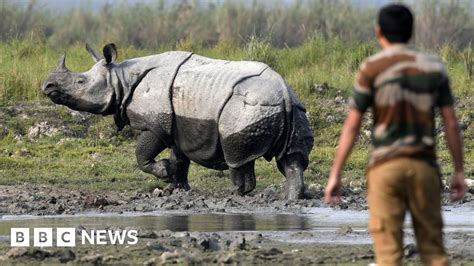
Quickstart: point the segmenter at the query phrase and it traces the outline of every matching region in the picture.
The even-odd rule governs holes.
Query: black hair
[[[413,29],[414,18],[412,13],[409,8],[404,5],[400,4],[390,4],[380,9],[378,16],[378,24],[380,27],[382,35],[391,43],[407,43],[410,39],[412,35]]]

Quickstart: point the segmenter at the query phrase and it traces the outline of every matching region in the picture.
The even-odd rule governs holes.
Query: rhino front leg
[[[301,154],[292,154],[284,156],[281,160],[277,161],[277,166],[280,171],[286,178],[286,196],[288,200],[294,200],[299,199],[303,197],[304,190],[304,186],[303,173],[305,169],[305,162]]]
[[[160,179],[165,179],[165,181],[171,182],[171,168],[169,160],[163,160],[155,161],[155,157],[165,149],[167,148],[166,146],[156,135],[149,131],[143,131],[140,135],[138,140],[138,144],[136,148],[136,156],[138,165],[141,170],[147,173],[153,174],[155,176]]]
[[[233,183],[236,187],[236,193],[242,196],[247,194],[255,188],[256,182],[254,170],[255,161],[252,161],[238,168],[230,168],[230,176]]]
[[[166,188],[171,191],[175,189],[180,189],[189,190],[190,188],[188,181],[188,173],[190,162],[189,158],[188,158],[182,153],[181,153],[177,147],[172,147],[172,153],[170,159],[170,168],[172,175],[172,183]]]

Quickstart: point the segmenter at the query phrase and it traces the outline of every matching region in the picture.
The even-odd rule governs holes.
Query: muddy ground
[[[260,233],[246,232],[230,232],[208,233],[160,231],[142,231],[137,245],[131,246],[116,246],[112,245],[100,246],[80,246],[72,248],[10,248],[4,240],[0,245],[0,260],[2,264],[8,263],[43,264],[66,263],[94,265],[101,264],[153,265],[174,263],[187,264],[247,264],[283,265],[294,264],[300,265],[319,264],[337,265],[335,264],[366,265],[374,261],[374,255],[371,245],[367,244],[339,245],[335,244],[289,243],[285,241],[303,239],[307,237],[314,237],[314,233],[306,232],[295,233],[280,241],[264,237]],[[473,243],[472,239],[462,233],[449,233],[445,237],[462,239],[465,245],[449,249],[449,256],[451,263],[455,265],[472,265],[474,261],[474,256],[472,252]],[[414,245],[410,244],[404,247],[405,263],[418,265],[420,261]],[[366,231],[359,234],[368,234]],[[351,232],[347,234],[357,234]]]
[[[226,213],[301,214],[305,208],[328,207],[322,202],[323,188],[320,180],[330,168],[330,160],[321,160],[328,155],[323,153],[315,157],[308,171],[311,178],[303,200],[288,202],[282,198],[282,189],[277,186],[263,186],[250,196],[240,197],[214,183],[213,192],[200,190],[195,188],[189,191],[177,191],[172,194],[160,189],[151,189],[157,184],[141,185],[147,179],[139,178],[144,174],[133,170],[136,161],[120,154],[132,153],[135,134],[131,130],[117,134],[110,122],[100,120],[92,115],[76,112],[41,102],[0,108],[0,138],[6,146],[0,149],[0,175],[5,185],[0,185],[0,215],[31,215],[40,217],[46,215],[78,215],[86,212],[123,214],[162,211],[171,211],[185,215],[191,213]],[[136,226],[139,231],[139,243],[133,246],[79,246],[72,248],[11,248],[8,237],[0,237],[0,264],[11,263],[37,264],[66,263],[89,264],[145,264],[150,265],[164,263],[239,264],[355,264],[366,265],[374,260],[372,248],[367,242],[344,244],[314,243],[305,240],[336,237],[340,235],[368,239],[369,235],[366,230],[353,230],[348,226],[329,233],[301,231],[286,234],[280,238],[267,232],[179,232],[150,230]],[[474,237],[471,233],[447,231],[444,238],[450,243],[449,250],[451,261],[455,264],[474,264]],[[342,203],[336,209],[362,211],[367,210],[366,196],[360,172],[348,172],[350,189],[344,187]],[[463,203],[449,204],[447,189],[443,194],[443,204],[451,208],[464,207],[474,209],[474,191],[472,186]],[[334,101],[328,101],[331,111],[327,123],[342,122],[343,108],[335,114],[333,109]],[[415,263],[419,262],[414,245],[406,245],[405,252],[407,261]],[[260,178],[278,171],[266,165],[259,165],[267,168],[268,172],[260,171]],[[209,172],[195,172],[191,176],[202,176],[205,181]],[[317,146],[333,145],[320,138]],[[194,187],[207,187],[195,178]],[[364,135],[361,141],[368,144],[369,137]],[[266,183],[276,184],[279,179],[275,178]],[[91,229],[86,225],[77,224],[84,229]],[[111,189],[121,184],[125,187]],[[119,168],[121,160],[126,162]]]
[[[153,265],[163,263],[242,263],[287,264],[291,263],[306,264],[318,263],[331,264],[342,263],[366,265],[374,260],[372,248],[369,244],[354,244],[346,245],[305,243],[304,239],[317,237],[316,232],[302,231],[288,234],[283,241],[265,236],[263,232],[221,232],[213,233],[157,231],[139,228],[139,244],[132,246],[80,246],[73,248],[11,248],[7,238],[0,241],[0,258],[3,262],[38,263],[56,263],[67,262],[93,264],[106,264],[125,263]],[[87,212],[121,213],[126,212],[144,212],[170,210],[182,213],[243,213],[250,212],[299,214],[306,207],[325,207],[321,197],[322,192],[309,189],[306,194],[307,199],[290,202],[281,199],[281,188],[271,187],[253,196],[239,197],[224,192],[212,193],[194,190],[186,191],[178,191],[170,195],[160,189],[150,192],[136,192],[130,193],[108,192],[104,195],[90,192],[73,191],[50,186],[0,186],[0,212],[6,215],[36,215],[75,214]],[[474,264],[474,240],[472,234],[451,231],[445,234],[445,241],[461,243],[450,247],[449,252],[451,261],[456,264]],[[346,189],[343,204],[335,208],[357,210],[366,210],[367,206],[363,190],[357,193]],[[453,204],[447,203],[447,190],[444,194],[444,203],[452,208],[463,207],[474,208],[473,193],[471,189],[462,203]],[[406,245],[405,251],[407,261],[415,263],[419,261],[414,245]],[[354,231],[350,228],[340,228],[335,234],[349,234],[367,237],[368,231]]]
[[[145,212],[161,210],[179,210],[187,212],[282,212],[298,213],[302,208],[326,206],[322,200],[322,192],[308,189],[306,193],[307,200],[288,201],[283,198],[283,191],[279,187],[271,186],[252,196],[243,196],[233,195],[232,191],[213,192],[201,191],[194,189],[188,191],[178,190],[171,193],[163,189],[158,188],[149,192],[122,192],[108,191],[104,194],[90,191],[84,192],[43,185],[33,185],[26,184],[21,186],[0,186],[0,213],[19,215],[25,214],[34,215],[72,214],[89,211],[110,212]],[[346,190],[342,205],[335,208],[362,210],[367,208],[364,191],[356,193]],[[470,197],[465,201],[471,201]]]
[[[355,245],[351,246],[331,245],[283,244],[283,242],[273,241],[257,233],[195,233],[163,231],[155,231],[142,234],[137,245],[120,247],[112,246],[104,246],[65,248],[2,248],[1,262],[40,263],[54,263],[67,262],[93,264],[115,264],[119,263],[130,264],[154,265],[164,263],[205,264],[283,264],[295,263],[300,264],[325,263],[357,263],[363,265],[373,261],[373,253],[369,245]],[[411,258],[414,254],[408,254]],[[296,235],[295,238],[301,237]]]
[[[0,108],[0,140],[4,139],[5,146],[0,151],[0,161],[4,167],[0,173],[5,183],[13,186],[0,186],[0,215],[77,215],[88,212],[121,214],[160,211],[174,211],[181,214],[198,213],[236,213],[301,214],[305,208],[326,207],[322,200],[322,184],[317,182],[330,166],[330,161],[320,159],[327,154],[314,157],[309,169],[311,178],[304,200],[289,202],[281,198],[281,188],[272,185],[249,196],[239,197],[222,188],[209,191],[178,191],[172,194],[159,189],[149,190],[138,184],[144,182],[142,178],[134,178],[141,172],[132,172],[135,162],[127,157],[122,158],[119,154],[134,151],[124,143],[133,142],[134,131],[117,134],[109,122],[100,120],[92,115],[74,112],[44,102]],[[370,242],[345,244],[317,243],[313,241],[325,237],[330,240],[341,234],[356,238],[370,239],[367,230],[352,230],[350,226],[341,228],[326,235],[322,232],[298,231],[284,235],[284,242],[264,231],[230,232],[184,232],[158,231],[137,227],[139,234],[139,243],[133,246],[98,245],[94,246],[77,246],[73,248],[11,248],[8,237],[0,237],[0,264],[10,263],[41,264],[61,263],[96,264],[159,264],[163,263],[202,264],[353,264],[366,265],[375,260]],[[450,243],[449,250],[450,259],[455,264],[474,264],[474,235],[463,232],[447,231],[444,239]],[[342,204],[337,209],[361,211],[368,210],[362,178],[355,178],[357,184],[344,188]],[[474,208],[474,191],[472,187],[462,203],[452,205],[447,198],[446,190],[442,200],[445,206]],[[334,117],[343,118],[344,108],[333,108],[334,102],[328,101],[329,116],[322,123],[334,124]],[[405,251],[407,261],[411,263],[419,262],[415,247],[407,244]],[[98,193],[102,188],[110,186],[109,181],[114,182],[116,176],[115,186],[123,183],[125,187]],[[109,167],[109,161],[118,166],[124,159],[123,167],[117,169]],[[329,137],[329,143],[319,140],[318,146],[332,145]],[[276,169],[267,169],[262,176],[274,173]],[[350,172],[348,176],[362,176],[360,172]],[[119,146],[118,150],[109,148],[111,143]],[[88,183],[97,184],[97,188],[86,187]],[[368,144],[369,137],[363,137],[361,141]],[[78,224],[77,227],[89,229],[87,225]],[[198,176],[203,174],[197,171],[192,174]],[[270,184],[274,184],[280,179],[275,178]],[[78,182],[64,187],[70,181]],[[63,165],[62,158],[69,154]],[[45,163],[44,169],[37,166]],[[91,155],[88,146],[93,147]],[[40,185],[36,183],[61,185]],[[154,183],[146,187],[156,187]],[[18,227],[23,223],[19,219]],[[103,141],[97,144],[96,139]]]
[[[232,191],[210,192],[193,189],[188,191],[176,190],[172,193],[158,188],[149,192],[121,192],[109,191],[102,193],[89,191],[85,192],[44,185],[34,185],[27,184],[18,186],[0,186],[0,213],[6,214],[19,215],[25,214],[32,215],[72,214],[89,211],[110,212],[146,212],[162,210],[178,210],[188,212],[279,212],[299,213],[302,208],[315,207],[326,207],[323,198],[322,188],[306,188],[305,199],[293,201],[285,201],[282,189],[276,186],[271,186],[252,196],[243,196],[233,195]],[[366,194],[364,190],[353,191],[349,189],[343,189],[342,198],[342,203],[334,208],[340,209],[367,210]],[[462,202],[451,203],[448,198],[448,190],[443,191],[443,206],[467,206],[474,207],[474,188],[470,188]]]

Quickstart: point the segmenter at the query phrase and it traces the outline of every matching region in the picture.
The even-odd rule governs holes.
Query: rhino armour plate
[[[172,104],[175,116],[177,129],[174,134],[176,143],[185,154],[191,159],[206,166],[214,168],[224,168],[208,164],[213,161],[217,163],[223,159],[222,149],[219,142],[218,121],[223,108],[226,103],[233,94],[235,85],[247,78],[260,75],[268,66],[262,63],[243,61],[230,61],[211,59],[196,55],[192,55],[180,68],[173,85],[172,92]]]
[[[171,145],[172,127],[173,112],[170,99],[171,99],[170,90],[179,67],[192,55],[188,52],[170,52],[147,58],[146,62],[140,62],[130,74],[132,77],[137,76],[144,71],[149,71],[132,92],[133,96],[127,108],[127,115],[133,128],[143,130],[150,130],[162,139],[166,144]]]

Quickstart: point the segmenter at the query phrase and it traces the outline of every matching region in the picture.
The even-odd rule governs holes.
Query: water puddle
[[[361,229],[366,230],[369,217],[368,211],[339,210],[335,210],[330,208],[309,208],[304,210],[303,214],[311,220],[311,224],[317,227],[330,227],[331,224],[334,228],[339,228],[342,226],[349,226],[354,229]],[[442,213],[445,226],[445,231],[453,231],[458,232],[463,231],[474,232],[474,208],[468,207],[458,207],[456,208],[444,208]],[[411,228],[411,216],[407,213],[405,221],[405,228]]]
[[[74,215],[40,216],[17,216],[3,215],[0,220],[0,236],[4,238],[9,236],[11,227],[72,227],[99,228],[103,229],[111,227],[130,228],[138,228],[150,230],[193,231],[205,232],[256,231],[271,239],[288,242],[347,244],[370,244],[371,240],[367,231],[368,211],[336,210],[329,208],[307,208],[300,215],[292,214],[264,213],[204,213],[162,212],[138,213],[86,213]],[[474,238],[474,209],[466,207],[448,208],[443,211],[445,227],[445,233],[452,232],[461,232],[466,234],[469,239]],[[406,225],[408,236],[407,241],[412,243],[410,219],[408,215]],[[352,232],[347,234],[340,233],[339,229],[344,226],[352,227]]]
[[[106,214],[92,213],[87,213],[75,215],[39,216],[3,216],[0,222],[0,235],[8,235],[11,227],[17,227],[21,225],[23,227],[75,227],[80,225],[87,228],[103,228],[111,226],[116,227],[137,227],[150,230],[169,230],[178,232],[183,231],[217,232],[222,231],[285,231],[310,230],[314,228],[310,221],[309,217],[301,215],[285,214],[273,214],[263,213],[259,214],[241,213],[188,213],[188,214],[168,212],[152,212],[148,213],[128,213],[120,214],[110,213]]]

